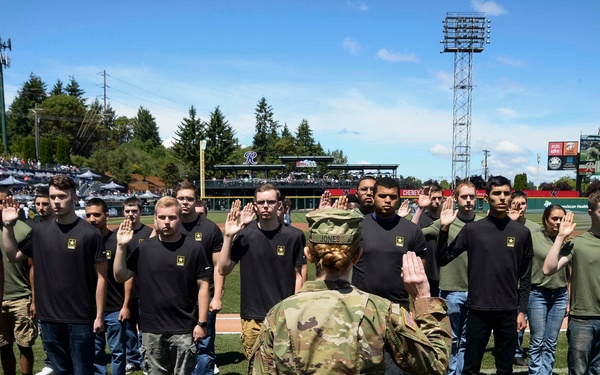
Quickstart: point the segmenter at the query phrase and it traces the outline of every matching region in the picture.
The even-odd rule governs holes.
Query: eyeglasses
[[[254,203],[258,206],[262,206],[266,204],[269,206],[273,206],[277,204],[277,200],[259,200]]]
[[[177,200],[182,202],[185,201],[189,202],[193,202],[197,199],[195,197],[185,196],[181,196],[176,198]]]

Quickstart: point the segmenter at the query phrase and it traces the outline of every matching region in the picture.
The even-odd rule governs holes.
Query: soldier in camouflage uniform
[[[358,290],[349,283],[349,271],[363,252],[359,245],[363,216],[356,210],[345,210],[333,208],[313,211],[307,215],[310,226],[309,238],[310,244],[305,249],[306,257],[317,266],[317,280],[307,282],[299,293],[286,299],[273,307],[265,319],[250,360],[249,372],[255,374],[356,374],[360,373],[381,374],[385,373],[384,352],[388,352],[400,368],[412,374],[445,374],[449,361],[451,342],[451,333],[444,300],[430,297],[429,287],[421,260],[412,252],[405,253],[403,261],[403,274],[405,286],[414,300],[415,320],[404,308],[381,297]]]

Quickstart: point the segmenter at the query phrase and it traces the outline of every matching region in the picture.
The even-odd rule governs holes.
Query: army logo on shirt
[[[142,239],[141,237],[139,240],[138,238],[138,243],[140,243],[144,241],[143,237]]]
[[[76,239],[68,239],[68,249],[75,249],[76,247]]]
[[[195,241],[202,241],[202,232],[195,232]]]
[[[507,247],[515,247],[516,240],[514,236],[513,238],[512,236],[507,238]]]
[[[404,245],[404,237],[398,236],[396,236],[396,246],[401,247],[405,246]]]
[[[110,250],[106,250],[106,255],[107,259],[112,259],[112,251]]]
[[[183,256],[179,255],[181,256],[177,256],[177,266],[184,266],[185,262],[185,256]]]
[[[285,246],[278,246],[277,249],[277,255],[282,256],[285,254]]]

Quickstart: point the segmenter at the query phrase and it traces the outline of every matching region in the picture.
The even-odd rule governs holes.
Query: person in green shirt
[[[568,301],[567,278],[567,271],[565,267],[557,273],[550,276],[545,276],[542,271],[544,261],[550,250],[559,232],[560,223],[566,214],[564,208],[557,204],[551,204],[544,211],[542,216],[543,231],[532,232],[534,255],[532,263],[532,277],[531,281],[532,287],[530,294],[528,312],[530,331],[529,364],[529,375],[551,375],[555,360],[558,337],[565,315]]]
[[[568,333],[568,360],[569,374],[576,375],[583,374],[600,373],[600,336],[598,332],[600,328],[600,274],[597,269],[600,259],[600,191],[594,191],[588,198],[588,213],[591,218],[591,226],[588,231],[564,243],[573,232],[576,226],[573,212],[568,212],[561,221],[558,233],[550,250],[545,259],[542,271],[546,275],[552,275],[572,264],[571,291]]]

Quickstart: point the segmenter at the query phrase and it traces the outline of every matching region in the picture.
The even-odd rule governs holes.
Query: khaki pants
[[[260,331],[261,325],[264,320],[248,319],[241,319],[242,323],[242,328],[241,337],[243,349],[247,359],[250,359],[253,347]]]

